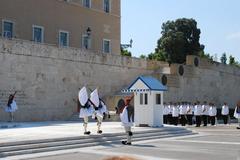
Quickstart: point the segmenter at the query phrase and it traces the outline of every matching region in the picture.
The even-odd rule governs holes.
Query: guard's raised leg
[[[131,129],[131,127],[127,126],[124,127],[127,137],[127,141],[123,141],[121,142],[125,145],[131,145],[132,141],[133,132],[132,134]]]

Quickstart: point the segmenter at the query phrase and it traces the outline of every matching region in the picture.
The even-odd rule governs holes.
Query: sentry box
[[[134,117],[135,125],[141,127],[146,126],[155,127],[159,127],[163,126],[163,95],[164,91],[167,91],[167,87],[163,85],[160,81],[153,77],[149,76],[140,76],[134,81],[132,83],[127,89],[123,89],[122,92],[125,93],[134,93],[134,112],[135,116]]]

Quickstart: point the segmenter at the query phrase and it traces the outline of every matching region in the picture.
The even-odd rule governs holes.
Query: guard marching
[[[116,108],[116,113],[120,115],[120,120],[121,118],[122,125],[124,128],[126,133],[127,139],[126,141],[122,141],[122,144],[127,145],[131,145],[132,143],[132,138],[133,134],[131,128],[133,126],[134,120],[134,108],[131,102],[133,98],[133,96],[129,97],[127,97],[124,103],[124,100],[120,99]]]
[[[105,117],[105,116],[108,112],[107,108],[105,104],[102,99],[99,98],[98,91],[96,88],[90,95],[90,101],[91,101],[93,105],[95,110],[92,116],[92,117],[94,117],[92,118],[97,120],[97,133],[102,134],[102,132],[101,128],[102,122]]]
[[[83,87],[79,92],[79,97],[80,107],[80,111],[79,118],[83,118],[84,122],[83,124],[84,128],[84,134],[86,135],[90,135],[91,132],[87,130],[88,122],[89,119],[88,118],[94,114],[94,110],[93,105],[88,97],[88,95],[86,87]]]

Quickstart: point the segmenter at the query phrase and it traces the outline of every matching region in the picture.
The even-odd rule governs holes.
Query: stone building
[[[99,52],[116,54],[120,54],[120,0],[0,0],[0,19],[1,23],[0,28],[0,33],[3,37],[21,39],[32,41],[39,43],[53,44],[62,47],[84,48],[95,52]]]
[[[168,87],[168,91],[163,95],[166,102],[188,101],[193,102],[198,101],[206,101],[215,103],[219,108],[223,102],[227,102],[231,108],[235,108],[235,103],[239,100],[240,80],[240,70],[239,68],[217,63],[213,63],[201,58],[192,56],[188,56],[186,60],[186,65],[176,64],[169,64],[165,62],[151,61],[135,58],[120,56],[120,0],[0,0],[0,20],[2,23],[0,30],[1,35],[0,40],[0,121],[6,121],[9,117],[4,111],[10,93],[17,91],[16,99],[19,109],[15,115],[17,121],[69,120],[73,116],[78,114],[76,99],[78,94],[79,88],[86,86],[90,89],[98,88],[100,97],[105,99],[110,110],[114,110],[117,100],[122,96],[119,92],[138,76],[145,75],[151,75],[159,80]]]

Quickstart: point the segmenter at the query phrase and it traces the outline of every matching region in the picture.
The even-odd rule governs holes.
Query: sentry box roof
[[[151,76],[139,76],[138,78],[134,80],[128,88],[122,90],[122,92],[126,93],[133,92],[139,92],[156,91],[167,91],[167,87],[163,85],[160,81],[155,78]]]

